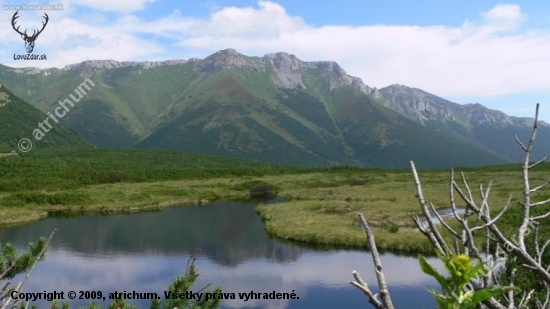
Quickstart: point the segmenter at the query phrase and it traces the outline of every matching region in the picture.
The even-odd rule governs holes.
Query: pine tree
[[[11,297],[13,291],[21,292],[23,289],[36,263],[42,259],[48,244],[56,230],[54,230],[47,241],[43,236],[35,243],[29,243],[29,250],[24,253],[18,253],[15,247],[11,243],[0,244],[0,282],[6,281],[21,273],[27,272],[27,276],[14,287],[9,281],[3,285],[2,289],[0,292],[0,309],[15,308],[20,307],[20,300]]]

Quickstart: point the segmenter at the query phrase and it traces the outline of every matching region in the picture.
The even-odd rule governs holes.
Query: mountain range
[[[55,110],[84,80],[89,79],[95,86],[83,96],[61,122],[98,147],[120,147],[163,148],[305,166],[321,166],[343,164],[390,168],[405,167],[411,159],[420,167],[433,168],[511,163],[521,160],[523,153],[513,138],[514,132],[524,139],[530,135],[533,119],[512,117],[498,111],[488,109],[479,104],[459,105],[419,89],[396,84],[379,89],[368,86],[359,78],[348,75],[337,63],[329,61],[304,62],[293,55],[283,52],[257,57],[244,56],[231,48],[214,53],[204,59],[174,60],[155,62],[119,62],[111,60],[95,60],[69,65],[61,69],[15,68],[0,65],[0,83],[18,97],[45,113]],[[541,122],[535,157],[547,152],[550,145],[550,125]]]

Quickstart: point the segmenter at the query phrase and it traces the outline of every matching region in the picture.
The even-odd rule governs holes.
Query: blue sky
[[[361,77],[367,85],[380,88],[396,83],[419,88],[458,103],[479,103],[515,116],[533,116],[535,103],[541,103],[541,119],[550,122],[550,1],[523,1],[519,2],[436,0],[388,0],[308,1],[282,0],[278,1],[224,0],[211,1],[111,0],[61,0],[52,2],[0,1],[2,5],[23,4],[63,4],[63,10],[46,11],[50,17],[48,26],[36,41],[35,54],[48,54],[48,61],[13,61],[13,54],[24,54],[24,43],[9,25],[14,10],[0,10],[0,39],[0,63],[10,66],[62,67],[68,64],[95,59],[111,59],[119,61],[134,61],[203,58],[220,49],[233,48],[246,55],[262,56],[266,53],[286,51],[305,61],[332,60],[337,62],[351,75]],[[41,25],[43,11],[20,11],[19,23],[30,30]]]

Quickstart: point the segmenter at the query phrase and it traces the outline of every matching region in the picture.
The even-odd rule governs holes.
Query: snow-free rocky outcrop
[[[89,77],[94,71],[130,67],[139,67],[145,69],[164,66],[171,66],[189,63],[193,64],[193,71],[200,76],[206,76],[215,72],[230,69],[239,69],[256,72],[266,72],[271,66],[271,79],[275,86],[286,89],[307,89],[303,76],[308,70],[318,70],[322,76],[328,78],[330,90],[333,90],[348,85],[364,93],[379,97],[378,89],[369,87],[359,78],[348,75],[340,65],[332,61],[302,61],[294,55],[285,52],[269,53],[261,57],[244,56],[233,49],[226,49],[217,52],[203,59],[192,58],[187,60],[146,61],[140,62],[131,61],[99,60],[88,60],[80,63],[67,65],[62,70],[77,70],[84,77]],[[14,70],[18,73],[27,74],[43,74],[48,75],[53,69],[23,68]]]
[[[520,126],[532,126],[533,122],[533,118],[527,118],[511,117],[500,111],[489,109],[478,103],[468,104],[460,104],[454,103],[419,89],[409,87],[397,84],[394,84],[387,87],[380,89],[382,100],[385,105],[415,121],[425,124],[429,121],[442,122],[457,122],[469,128],[480,125],[501,126],[519,125]],[[550,125],[542,121],[539,123],[544,126],[550,126]]]
[[[302,75],[309,70],[318,69],[324,77],[328,77],[331,90],[347,85],[349,85],[362,92],[377,96],[379,90],[368,86],[359,78],[348,75],[336,62],[330,61],[314,61],[310,62],[302,61],[294,55],[285,52],[273,53],[269,53],[261,57],[252,57],[243,55],[232,49],[227,49],[215,53],[202,60],[198,60],[195,71],[202,75],[210,74],[216,71],[231,69],[240,69],[258,72],[266,72],[270,66],[272,70],[271,80],[277,87],[288,89],[305,89],[307,88]]]

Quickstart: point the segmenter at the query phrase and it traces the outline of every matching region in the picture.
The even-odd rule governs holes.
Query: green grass
[[[358,214],[363,213],[374,228],[377,241],[381,250],[431,253],[431,246],[419,232],[415,232],[412,215],[421,213],[410,170],[369,169],[353,167],[311,168],[295,168],[257,162],[164,150],[136,149],[36,149],[21,157],[0,157],[0,224],[12,224],[32,221],[45,217],[49,213],[62,211],[74,213],[95,212],[105,213],[142,211],[184,204],[202,204],[215,200],[245,199],[249,197],[251,187],[258,184],[271,185],[285,202],[258,206],[257,211],[264,221],[267,231],[278,238],[308,243],[343,247],[366,248],[365,232],[360,228]],[[493,188],[489,201],[494,212],[499,211],[504,205],[509,193],[513,193],[513,207],[502,219],[505,230],[511,232],[521,215],[519,205],[522,181],[520,165],[462,169],[468,179],[473,190],[477,190],[479,183],[485,184],[493,179]],[[438,208],[448,208],[449,170],[419,170],[425,197]],[[548,178],[549,164],[544,164],[531,173],[533,186],[543,182]],[[543,190],[534,196],[535,201],[547,199],[550,193]]]
[[[43,190],[76,189],[89,185],[125,182],[129,183],[186,179],[201,179],[222,177],[260,176],[269,174],[288,173],[295,173],[304,169],[283,167],[277,165],[237,159],[225,158],[165,150],[137,149],[42,149],[30,152],[21,157],[0,157],[0,192],[13,192],[29,190]]]
[[[7,224],[31,221],[44,217],[48,212],[61,210],[82,212],[89,211],[97,212],[136,211],[142,209],[156,209],[178,204],[197,204],[204,203],[208,200],[242,198],[247,198],[250,190],[249,185],[255,183],[256,178],[267,175],[298,174],[307,169],[284,167],[273,164],[165,150],[137,149],[55,149],[36,149],[19,157],[5,156],[0,157],[0,223]]]
[[[411,172],[407,171],[364,170],[352,172],[348,171],[301,174],[301,181],[290,181],[285,184],[277,184],[276,178],[267,180],[278,185],[281,196],[290,201],[285,203],[259,206],[257,211],[263,219],[267,230],[272,234],[285,239],[309,243],[366,248],[365,232],[360,228],[358,214],[363,213],[374,228],[375,236],[380,249],[433,253],[432,248],[425,237],[415,230],[412,215],[422,213],[416,196]],[[494,214],[502,209],[510,193],[513,193],[512,208],[503,218],[501,228],[507,233],[512,233],[517,227],[521,212],[520,204],[522,185],[521,169],[517,166],[502,166],[500,171],[498,167],[470,169],[464,171],[478,202],[481,200],[478,189],[480,183],[486,186],[489,180],[493,180],[493,189],[489,199],[489,203]],[[424,197],[438,208],[449,208],[449,171],[438,170],[436,171],[419,171],[419,176],[423,184]],[[533,185],[543,183],[548,177],[548,163],[530,174]],[[534,201],[548,199],[549,193],[534,194]],[[395,234],[390,231],[391,226],[398,226],[399,230]],[[537,210],[542,214],[545,210]],[[458,206],[464,206],[463,202]]]

